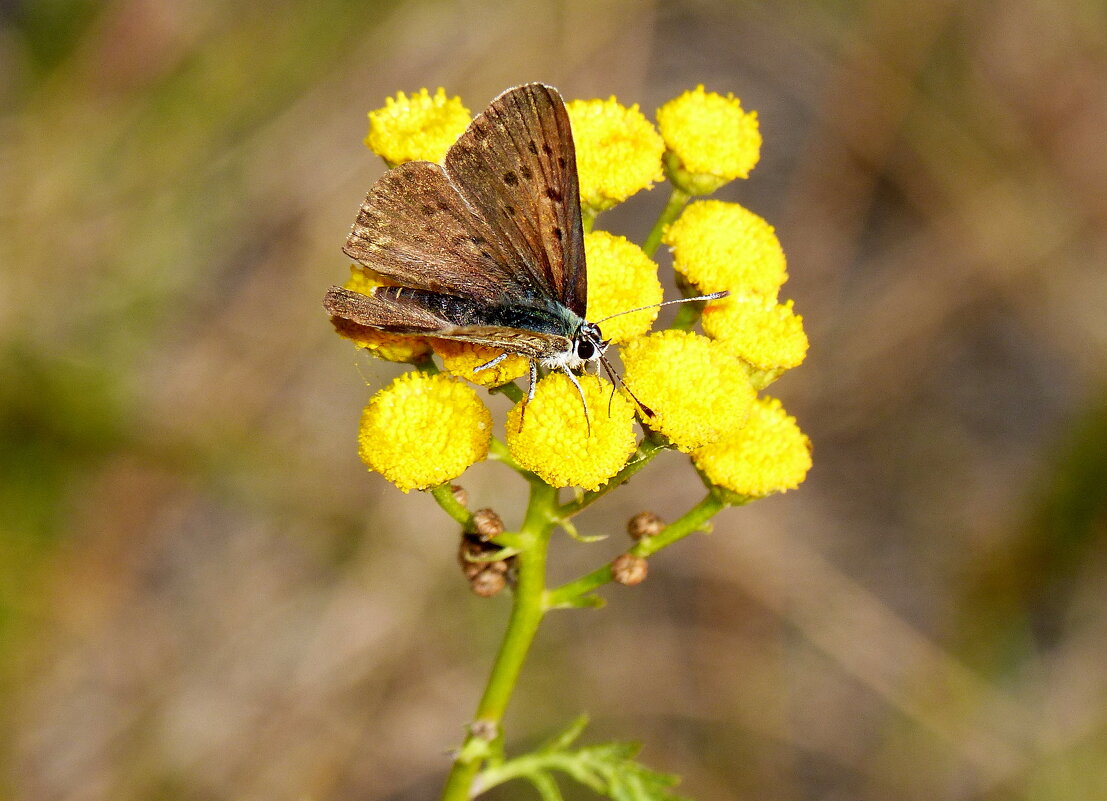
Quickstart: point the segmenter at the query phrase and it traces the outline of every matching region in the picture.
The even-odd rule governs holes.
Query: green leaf
[[[587,544],[598,542],[607,539],[608,535],[604,534],[596,535],[584,535],[580,534],[574,523],[567,517],[562,517],[557,520],[558,525],[573,539],[579,542]]]
[[[548,753],[560,751],[564,751],[575,742],[586,727],[589,721],[588,714],[582,714],[561,732],[549,740],[537,749],[536,753]]]
[[[482,791],[516,778],[525,778],[533,784],[545,801],[562,801],[560,791],[550,772],[559,771],[603,797],[618,801],[689,801],[669,791],[680,781],[678,776],[654,771],[635,761],[640,746],[635,743],[610,742],[573,749],[568,748],[580,737],[588,718],[582,716],[537,751],[510,759],[481,773],[481,787]]]
[[[615,801],[683,801],[668,791],[679,782],[679,777],[654,771],[635,761],[640,745],[632,743],[607,743],[581,748],[574,752],[563,752],[564,760],[553,766],[602,795]]]
[[[537,772],[526,776],[526,777],[537,790],[543,801],[565,801],[556,782],[548,773],[542,772]]]

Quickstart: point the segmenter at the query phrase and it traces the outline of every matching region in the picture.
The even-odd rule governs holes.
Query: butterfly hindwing
[[[464,200],[480,214],[511,260],[513,270],[525,272],[522,282],[539,284],[541,294],[565,306],[581,318],[586,314],[586,280],[579,192],[573,139],[569,119],[562,99],[555,89],[541,84],[527,84],[504,92],[475,120],[447,153],[444,169]]]
[[[340,287],[331,287],[324,300],[324,307],[332,317],[358,325],[394,333],[418,335],[463,341],[497,348],[531,358],[540,358],[551,352],[561,351],[572,345],[568,338],[555,334],[504,326],[460,325],[429,307],[423,298],[428,293],[414,293],[404,296],[404,289],[390,288],[385,297],[363,294]]]

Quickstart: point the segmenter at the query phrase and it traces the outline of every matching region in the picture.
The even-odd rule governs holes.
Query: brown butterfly
[[[556,89],[538,82],[509,89],[494,100],[448,151],[443,163],[407,162],[389,171],[374,184],[362,205],[343,250],[347,255],[397,284],[375,288],[371,296],[332,286],[323,302],[330,316],[388,332],[458,340],[497,348],[504,352],[476,369],[488,369],[514,353],[531,359],[529,400],[533,398],[538,366],[566,373],[585,399],[575,373],[598,361],[615,378],[604,354],[609,344],[597,324],[586,321],[587,280],[574,141],[564,102]]]

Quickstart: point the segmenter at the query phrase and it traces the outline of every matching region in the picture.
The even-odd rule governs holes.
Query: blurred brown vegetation
[[[359,361],[331,332],[319,305],[324,289],[347,270],[339,248],[362,193],[383,168],[362,146],[366,111],[397,90],[442,85],[477,110],[502,89],[531,79],[555,83],[567,97],[617,97],[651,109],[697,82],[759,110],[766,143],[760,168],[719,196],[744,203],[776,224],[791,264],[784,296],[794,298],[814,343],[808,362],[774,388],[814,440],[816,467],[801,490],[723,514],[714,530],[660,555],[640,588],[609,588],[606,610],[555,615],[541,634],[509,717],[509,743],[534,742],[586,709],[595,719],[589,737],[641,738],[647,764],[684,775],[683,792],[698,799],[1089,799],[1107,797],[1107,10],[1093,0],[961,2],[477,2],[13,0],[0,4],[0,565],[0,794],[15,799],[432,799],[478,694],[508,603],[471,597],[454,563],[456,529],[424,495],[401,495],[359,465],[352,436],[367,391],[355,365],[378,387],[391,368]],[[616,535],[601,545],[558,542],[555,572],[567,579],[620,549],[623,521],[646,506],[670,518],[697,499],[697,479],[676,455],[663,458],[582,521],[585,530]],[[495,465],[478,465],[464,481],[476,506],[493,504],[511,524],[522,500]],[[600,225],[641,239],[664,199],[656,190],[605,216]],[[532,797],[516,787],[497,798]]]

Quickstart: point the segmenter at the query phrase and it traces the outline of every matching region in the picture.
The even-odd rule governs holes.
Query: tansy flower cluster
[[[620,483],[660,449],[686,453],[694,470],[729,503],[739,503],[797,487],[811,466],[809,442],[777,399],[758,394],[778,376],[803,362],[809,344],[792,300],[778,299],[787,277],[785,254],[771,224],[739,203],[699,198],[749,174],[759,159],[762,141],[756,113],[744,109],[737,98],[697,87],[662,105],[653,124],[639,108],[615,100],[573,100],[566,104],[573,131],[586,229],[606,210],[667,179],[670,198],[644,246],[612,232],[589,229],[585,238],[588,285],[588,320],[598,323],[623,360],[625,389],[597,376],[579,376],[579,388],[561,372],[541,377],[529,402],[517,381],[530,371],[527,359],[468,343],[388,333],[344,321],[335,321],[337,332],[375,357],[416,366],[374,396],[363,413],[358,450],[367,465],[403,490],[437,488],[455,479],[490,452],[536,481],[599,493]],[[409,96],[401,92],[371,113],[367,146],[392,166],[408,160],[440,160],[471,119],[461,99],[422,89]],[[725,292],[725,298],[680,305],[669,328],[654,331],[664,291],[655,252],[659,243],[669,246],[676,282],[686,296]],[[480,396],[487,390],[504,393],[516,401],[505,422],[505,441],[497,445],[491,415]],[[365,294],[389,281],[356,264],[345,287]]]

